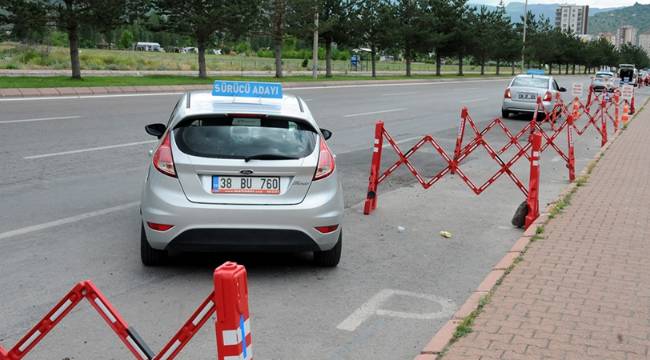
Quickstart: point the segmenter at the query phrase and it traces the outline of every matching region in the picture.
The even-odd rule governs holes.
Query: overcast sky
[[[546,4],[565,3],[583,5],[587,5],[598,8],[613,7],[630,6],[637,2],[643,4],[650,4],[650,0],[581,0],[564,1],[552,0],[529,0],[529,4]],[[497,5],[499,2],[499,0],[474,0],[469,3],[480,4]],[[505,0],[506,4],[510,2],[524,2],[523,0],[509,1]]]

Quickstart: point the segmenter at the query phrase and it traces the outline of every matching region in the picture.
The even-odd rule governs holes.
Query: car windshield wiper
[[[273,154],[255,154],[257,155],[253,155],[245,157],[244,158],[245,162],[249,162],[251,160],[293,160],[298,159],[297,157],[293,157],[281,155]]]

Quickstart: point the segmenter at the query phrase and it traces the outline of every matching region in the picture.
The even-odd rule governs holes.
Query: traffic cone
[[[635,96],[632,96],[630,110],[630,114],[634,114],[635,112]]]

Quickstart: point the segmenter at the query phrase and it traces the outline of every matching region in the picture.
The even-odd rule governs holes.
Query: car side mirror
[[[145,126],[145,130],[149,135],[156,136],[159,140],[165,132],[166,130],[166,125],[165,125],[161,123],[156,123],[154,124],[150,124]]]
[[[559,90],[561,92],[566,92],[567,91],[566,88],[562,87],[560,87]]]
[[[325,140],[327,140],[331,138],[333,134],[330,130],[324,129],[320,129],[321,132]]]

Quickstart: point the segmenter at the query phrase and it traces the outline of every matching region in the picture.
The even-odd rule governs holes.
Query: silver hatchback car
[[[513,113],[533,113],[536,108],[536,101],[538,96],[542,98],[542,103],[547,112],[551,112],[555,104],[557,94],[567,90],[559,86],[553,77],[542,75],[530,75],[519,75],[513,78],[504,93],[504,97],[502,107],[502,117],[507,118]]]
[[[260,97],[214,96],[209,92],[189,92],[179,100],[167,124],[153,124],[146,127],[146,132],[161,139],[153,153],[142,193],[141,206],[142,223],[141,236],[141,260],[147,266],[164,264],[169,252],[202,251],[313,251],[315,263],[322,266],[337,266],[341,255],[344,205],[341,183],[335,166],[335,156],[326,143],[332,132],[318,127],[306,103],[298,97],[286,94],[274,99]]]

